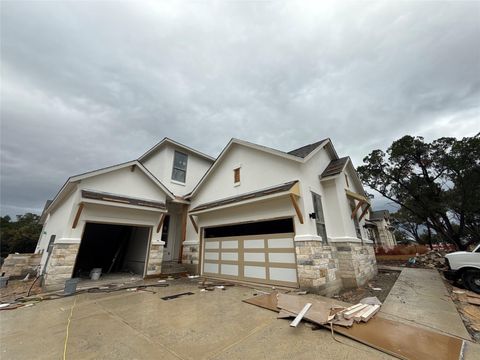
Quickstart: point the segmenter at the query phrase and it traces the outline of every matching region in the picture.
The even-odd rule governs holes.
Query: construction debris
[[[302,313],[304,319],[332,331],[332,337],[334,332],[345,336],[381,351],[399,358],[417,360],[425,359],[448,360],[459,360],[465,342],[461,339],[408,324],[383,318],[379,315],[374,316],[379,310],[381,305],[377,303],[379,299],[371,298],[362,299],[368,304],[361,303],[346,307],[329,302],[315,299],[307,299],[303,297],[272,292],[271,294],[260,295],[243,301],[273,311],[279,312],[278,318],[288,318],[295,317]],[[353,325],[356,319],[364,324]],[[345,313],[349,313],[349,320],[344,317]],[[307,308],[308,303],[312,305]]]
[[[192,292],[183,292],[185,293],[181,293],[168,296],[162,297],[161,299],[166,301],[178,298],[184,296],[194,295],[194,293]]]
[[[436,268],[443,269],[445,266],[445,258],[446,252],[441,250],[431,251],[425,254],[420,255],[416,255],[415,257],[410,258],[408,262],[409,266],[416,267],[428,268],[432,269]]]

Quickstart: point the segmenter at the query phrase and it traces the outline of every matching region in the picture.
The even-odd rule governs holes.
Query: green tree
[[[34,252],[36,245],[42,229],[42,225],[39,222],[39,216],[31,213],[27,213],[23,215],[17,215],[16,221],[11,221],[11,219],[8,215],[0,218],[0,234],[1,238],[0,245],[0,252],[2,257],[8,256],[8,254],[16,252],[23,253],[29,253]]]
[[[428,143],[421,137],[405,136],[393,142],[386,152],[375,150],[363,159],[364,165],[357,168],[361,179],[371,188],[402,207],[405,211],[432,230],[444,241],[455,244],[459,249],[465,249],[469,244],[479,241],[480,237],[480,133],[473,137],[466,137],[460,140],[444,137]]]

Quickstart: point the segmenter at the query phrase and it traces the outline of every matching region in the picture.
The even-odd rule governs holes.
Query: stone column
[[[53,247],[52,252],[48,261],[47,267],[44,278],[44,284],[47,290],[53,290],[63,288],[66,280],[71,279],[76,259],[80,245],[78,242],[73,244],[54,244]]]
[[[198,241],[186,241],[183,243],[182,264],[189,273],[194,274],[199,274],[199,267],[198,269],[200,258],[199,260],[200,255],[199,251],[200,245]]]
[[[339,274],[345,288],[352,288],[362,286],[376,275],[377,271],[376,261],[373,244],[369,243],[353,242],[336,243],[337,254],[339,261]]]
[[[297,260],[297,271],[300,288],[305,289],[311,292],[328,295],[336,292],[341,286],[341,280],[337,278],[338,262],[336,256],[336,252],[334,247],[328,245],[324,245],[321,241],[315,240],[295,240],[295,245]]]
[[[149,254],[147,266],[147,271],[146,275],[148,276],[161,275],[163,256],[163,252],[164,246],[163,242],[161,243],[151,243]]]

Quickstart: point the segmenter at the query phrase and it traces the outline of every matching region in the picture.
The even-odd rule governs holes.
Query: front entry
[[[265,284],[292,287],[298,287],[296,258],[294,243],[293,219],[284,219],[216,227],[206,228],[204,234],[203,267],[202,272],[205,276]]]

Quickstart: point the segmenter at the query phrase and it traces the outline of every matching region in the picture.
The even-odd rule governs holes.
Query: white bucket
[[[90,273],[90,276],[91,280],[99,280],[100,277],[102,272],[102,268],[93,268]]]

